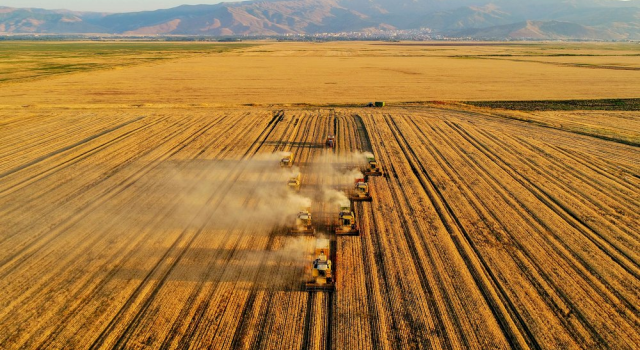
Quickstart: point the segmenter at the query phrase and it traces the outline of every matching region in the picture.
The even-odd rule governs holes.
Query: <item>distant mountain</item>
[[[427,27],[436,33],[452,36],[458,35],[481,36],[491,34],[497,39],[511,38],[519,26],[533,38],[546,39],[557,38],[586,39],[640,39],[640,0],[622,1],[606,0],[377,0],[263,0],[211,5],[182,6],[163,10],[115,14],[76,12],[63,10],[19,9],[0,7],[0,33],[101,33],[143,35],[209,35],[216,36],[239,35],[269,35],[331,33],[353,31],[368,31],[376,29],[411,29]]]
[[[566,39],[589,40],[601,40],[624,39],[624,36],[610,30],[598,29],[574,23],[555,21],[526,21],[518,23],[479,29],[470,29],[464,30],[458,33],[460,37],[479,39],[517,39],[515,40],[528,39],[538,40],[543,39]]]

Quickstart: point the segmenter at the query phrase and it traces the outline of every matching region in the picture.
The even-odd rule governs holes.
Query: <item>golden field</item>
[[[640,46],[632,44],[573,44],[559,45],[527,44],[496,46],[428,46],[424,44],[364,43],[257,43],[257,45],[219,53],[203,52],[185,54],[185,58],[165,60],[143,60],[149,53],[138,56],[122,55],[105,65],[100,57],[84,57],[78,64],[93,64],[96,69],[38,81],[27,84],[12,84],[1,89],[0,106],[31,105],[82,106],[90,105],[147,106],[185,106],[196,105],[219,106],[290,104],[362,104],[375,100],[395,102],[443,100],[495,100],[635,98],[640,87],[640,69],[637,64]],[[46,55],[32,57],[27,50],[27,61],[46,60]],[[150,58],[172,57],[176,55],[162,51]],[[627,70],[611,69],[611,62],[617,62]],[[136,58],[148,63],[131,67]],[[565,65],[547,64],[548,60],[559,60]],[[577,66],[591,61],[591,66]],[[180,48],[186,44],[173,44]]]
[[[5,79],[0,84],[0,312],[0,348],[7,349],[241,349],[635,349],[640,342],[639,232],[640,222],[640,111],[632,110],[590,110],[556,110],[531,102],[531,110],[481,107],[463,101],[638,98],[637,46],[620,44],[553,44],[421,45],[402,43],[259,43],[235,47],[200,44],[119,44],[119,53],[94,55],[89,42],[56,49],[43,43],[10,52],[12,43],[0,43],[0,54],[11,59],[0,64]],[[369,178],[373,201],[353,204],[361,235],[337,238],[331,231],[337,218],[336,196],[354,180],[344,167],[359,163],[362,152],[373,152],[385,175]],[[318,237],[331,239],[336,284],[334,292],[306,292],[304,286],[315,242]],[[317,236],[292,236],[292,217],[303,206],[311,206]],[[295,194],[286,187],[287,179],[300,172],[301,190]],[[293,152],[293,168],[282,169],[278,162],[285,152]],[[373,100],[386,100],[391,106],[376,110],[359,106]],[[57,69],[41,69],[49,51],[55,51]],[[328,134],[336,134],[336,150],[324,147]],[[142,50],[143,61],[130,62]]]

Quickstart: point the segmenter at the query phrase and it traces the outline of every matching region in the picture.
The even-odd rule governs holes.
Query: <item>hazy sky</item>
[[[80,11],[117,12],[152,10],[165,8],[169,8],[185,4],[214,4],[222,2],[236,2],[240,0],[143,0],[0,0],[0,6],[4,6],[22,8],[31,7],[49,9],[66,9]]]

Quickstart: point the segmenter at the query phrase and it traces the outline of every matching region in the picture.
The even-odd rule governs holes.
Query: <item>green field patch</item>
[[[62,74],[66,74],[119,67],[123,67],[187,57],[215,54],[246,48],[255,45],[245,44],[190,43],[152,43],[148,42],[136,43],[55,42],[0,42],[0,57],[5,65],[11,68],[6,67],[1,82],[31,80]]]

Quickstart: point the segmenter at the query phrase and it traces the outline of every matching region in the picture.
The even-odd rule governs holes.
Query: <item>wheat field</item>
[[[7,349],[433,349],[635,349],[640,342],[639,326],[640,111],[592,110],[587,103],[577,110],[521,110],[473,105],[464,101],[500,101],[637,98],[639,74],[631,57],[638,49],[626,44],[509,44],[307,43],[256,42],[233,47],[146,44],[121,48],[109,58],[94,55],[93,43],[78,43],[54,52],[59,62],[74,61],[73,69],[62,67],[53,72],[36,69],[55,43],[39,43],[6,54],[12,43],[1,43],[0,52],[12,58],[0,66],[8,78],[0,83],[0,304],[0,348]],[[334,236],[340,200],[359,173],[363,154],[374,153],[384,176],[368,178],[373,201],[352,204],[360,232],[357,236]],[[334,292],[306,292],[315,241],[329,238],[336,283]],[[304,206],[313,212],[316,235],[291,235],[295,213]],[[300,192],[287,188],[287,180],[300,173]],[[372,100],[388,101],[388,108],[362,108]],[[293,167],[280,168],[280,158],[292,152]],[[325,138],[336,135],[336,149],[326,148]],[[142,49],[145,60],[126,63]]]

